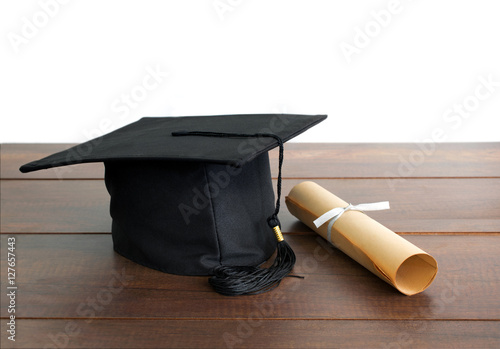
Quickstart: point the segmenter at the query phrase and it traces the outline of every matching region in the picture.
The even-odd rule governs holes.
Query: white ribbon
[[[350,204],[344,208],[340,207],[328,211],[313,221],[314,225],[318,228],[328,221],[330,221],[328,227],[327,240],[331,242],[331,229],[334,223],[341,217],[343,213],[350,210],[365,211],[374,211],[390,209],[389,202],[384,200],[383,202],[369,203],[354,205]]]

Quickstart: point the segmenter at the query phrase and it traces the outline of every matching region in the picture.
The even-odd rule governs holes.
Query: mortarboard
[[[217,292],[228,295],[253,294],[264,292],[278,285],[282,278],[289,274],[295,262],[295,254],[282,238],[278,217],[281,188],[281,167],[283,160],[283,143],[324,120],[327,115],[265,114],[174,117],[146,117],[105,135],[22,166],[19,171],[26,172],[81,163],[103,162],[105,166],[105,185],[111,197],[110,206],[113,246],[116,252],[135,262],[164,272],[182,275],[211,275],[210,283]],[[280,149],[277,201],[275,201],[267,152],[279,145]],[[258,267],[270,257],[278,246],[277,257],[269,268]]]

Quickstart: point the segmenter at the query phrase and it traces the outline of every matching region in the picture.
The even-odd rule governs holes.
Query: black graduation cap
[[[22,166],[19,171],[26,172],[80,163],[105,162],[105,185],[111,197],[112,235],[114,250],[125,257],[145,266],[169,273],[184,275],[213,275],[209,280],[217,292],[228,295],[261,293],[275,287],[292,270],[296,256],[282,237],[278,217],[281,188],[281,167],[283,159],[283,143],[326,119],[325,115],[271,114],[176,117],[146,117],[103,136]],[[267,152],[279,145],[280,151],[277,201],[275,201]],[[278,246],[277,255],[273,265],[268,268],[258,267],[273,254]]]

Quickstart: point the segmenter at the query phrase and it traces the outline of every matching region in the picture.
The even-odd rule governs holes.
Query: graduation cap
[[[183,275],[210,275],[209,282],[217,292],[227,295],[258,294],[276,287],[283,278],[289,275],[295,262],[295,255],[282,236],[278,217],[281,191],[281,168],[283,161],[283,143],[326,119],[325,115],[269,114],[177,117],[146,117],[103,136],[22,166],[19,171],[26,172],[81,163],[103,162],[105,166],[105,185],[111,197],[110,206],[113,246],[116,252],[139,264],[168,273]],[[275,202],[268,156],[268,151],[276,147],[280,147],[277,198]],[[260,267],[276,250],[276,258],[269,268]]]

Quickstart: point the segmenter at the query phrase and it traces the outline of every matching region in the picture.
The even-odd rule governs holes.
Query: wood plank
[[[500,178],[453,178],[441,179],[424,178],[391,180],[385,179],[321,179],[316,182],[345,200],[353,203],[372,202],[389,200],[391,204],[391,211],[369,212],[370,216],[398,233],[441,233],[450,232],[479,233],[500,232]],[[101,233],[110,231],[111,221],[109,214],[109,196],[102,180],[40,181],[1,180],[0,184],[1,188],[1,213],[0,232],[5,233],[53,233]],[[288,212],[283,201],[280,215],[284,233],[302,233],[311,231]],[[285,196],[301,180],[283,180],[283,192]]]
[[[298,143],[285,145],[284,177],[291,178],[381,178],[394,177],[398,178],[413,177],[498,177],[500,173],[500,142],[498,143],[447,143],[431,144],[399,143]],[[271,160],[277,160],[277,151],[271,154]],[[272,169],[278,166],[273,164]]]
[[[111,227],[111,219],[109,215],[109,196],[102,180],[46,181],[33,180],[27,181],[18,181],[0,180],[1,201],[0,214],[2,218],[0,222],[0,229],[1,233],[20,232],[82,232],[109,232]]]
[[[440,177],[500,177],[500,142],[497,143],[447,143],[433,144],[387,143],[287,143],[285,147],[284,178],[333,178]],[[102,164],[90,164],[70,166],[65,168],[53,169],[26,174],[19,173],[18,168],[26,163],[68,148],[74,144],[2,144],[1,149],[1,178],[14,179],[45,178],[56,179],[103,178],[104,173]],[[270,152],[272,173],[275,178],[277,174],[277,149]]]
[[[351,321],[316,321],[298,320],[292,321],[274,320],[261,320],[258,314],[237,320],[130,320],[126,321],[108,320],[94,320],[88,323],[83,320],[18,320],[20,330],[15,343],[6,340],[6,335],[2,335],[2,348],[8,348],[120,348],[233,348],[375,348],[478,348],[483,349],[500,347],[500,321]],[[2,322],[2,334],[6,333],[4,329],[6,325]]]
[[[436,280],[425,292],[409,297],[401,294],[339,251],[328,248],[322,239],[312,235],[291,235],[286,238],[296,252],[297,262],[294,272],[306,279],[288,278],[273,292],[250,297],[226,297],[213,292],[205,277],[191,277],[166,274],[136,264],[113,252],[110,235],[35,234],[16,236],[17,273],[16,278],[18,289],[16,313],[25,318],[99,318],[220,319],[245,318],[254,311],[266,312],[266,319],[337,319],[464,320],[500,320],[500,271],[499,256],[500,236],[409,235],[405,238],[434,256],[440,265]],[[6,258],[1,259],[2,290],[6,289]],[[6,316],[7,298],[2,291],[2,316]],[[3,247],[7,236],[1,236]]]

